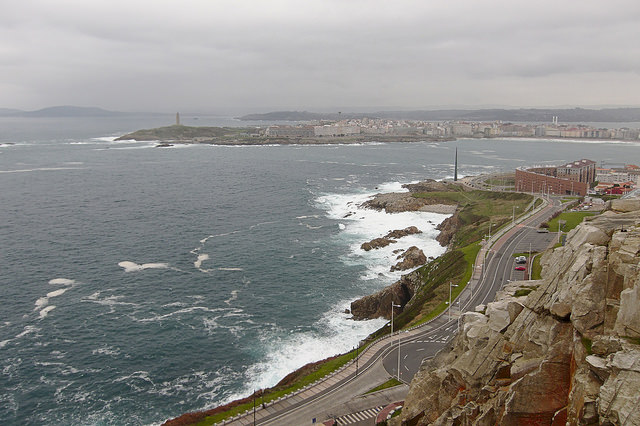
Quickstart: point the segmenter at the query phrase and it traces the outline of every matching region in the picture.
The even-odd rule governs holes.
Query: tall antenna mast
[[[456,146],[455,152],[455,156],[454,173],[454,181],[456,181],[458,180],[457,176],[458,162],[457,152],[457,148]]]

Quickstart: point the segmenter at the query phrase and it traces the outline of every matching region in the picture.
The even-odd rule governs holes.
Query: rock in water
[[[391,267],[391,272],[398,271],[402,271],[416,268],[419,266],[423,265],[428,261],[423,251],[415,246],[412,246],[397,258],[404,259]]]

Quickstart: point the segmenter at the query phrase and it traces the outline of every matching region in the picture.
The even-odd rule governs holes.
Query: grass
[[[573,229],[582,222],[585,217],[592,216],[597,213],[591,212],[563,212],[558,216],[552,219],[548,222],[549,226],[549,230],[552,232],[558,232],[559,220],[565,221],[561,229],[563,232],[567,232]]]
[[[492,234],[502,226],[510,222],[514,211],[520,215],[532,201],[532,196],[527,194],[503,192],[473,191],[415,193],[414,197],[431,199],[435,202],[455,202],[461,207],[452,220],[459,221],[460,226],[453,243],[453,248],[465,247],[473,243],[478,242],[491,232]]]
[[[532,280],[537,280],[541,279],[542,265],[541,267],[540,260],[540,256],[536,254],[536,255],[532,257],[534,258],[533,263],[531,271],[531,276]]]
[[[267,403],[304,387],[310,384],[336,370],[355,358],[356,351],[354,350],[325,362],[316,370],[311,373],[300,378],[292,385],[284,388],[271,391],[267,390],[264,396],[264,402]],[[232,408],[226,411],[207,417],[196,424],[199,426],[211,425],[249,410],[253,409],[253,400]],[[263,400],[260,398],[255,401],[260,405]]]
[[[582,337],[581,340],[582,343],[585,348],[588,355],[591,355],[592,353],[592,340],[586,337]]]
[[[575,196],[571,197],[565,197],[560,200],[562,201],[560,202],[565,203],[570,201],[579,200],[583,198],[578,196]]]
[[[533,289],[528,288],[526,289],[521,289],[517,290],[514,294],[515,297],[520,297],[525,296],[527,295],[533,291]]]
[[[403,383],[394,378],[391,378],[386,382],[378,386],[373,388],[366,392],[364,393],[367,394],[394,387],[402,384]]]

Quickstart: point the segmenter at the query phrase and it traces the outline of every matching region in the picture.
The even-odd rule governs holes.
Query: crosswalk
[[[373,408],[354,413],[352,413],[336,418],[336,425],[346,425],[366,420],[375,418],[380,410],[385,406],[380,406]]]

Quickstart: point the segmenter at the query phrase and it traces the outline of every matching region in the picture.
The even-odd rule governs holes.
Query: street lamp
[[[397,305],[393,303],[393,299],[391,302],[391,336],[390,347],[392,346],[393,326],[393,319],[394,309],[392,308],[396,307],[400,308],[401,306],[402,305]],[[397,371],[398,379],[400,382],[400,336],[398,336],[398,354]]]
[[[491,236],[491,228],[492,224],[491,221],[489,225],[489,230],[488,239],[490,242]]]
[[[450,282],[450,287],[449,285],[450,290],[449,301],[448,303],[449,307],[449,320],[451,320],[451,312],[452,304],[451,306],[452,292],[452,288],[454,287],[458,287],[458,285],[453,285],[451,281]]]
[[[515,209],[518,208],[519,210],[519,206],[515,206],[514,204],[512,211],[512,226],[515,226]]]

